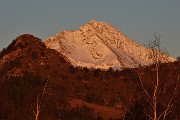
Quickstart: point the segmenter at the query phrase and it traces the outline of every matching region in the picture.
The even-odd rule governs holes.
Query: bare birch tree
[[[42,94],[41,92],[37,97],[36,102],[34,108],[33,105],[31,105],[33,110],[33,112],[35,116],[35,120],[39,120],[39,117],[40,113],[43,109],[45,105],[42,104],[42,99],[45,93],[47,85],[48,80],[47,80],[43,88]]]
[[[161,41],[160,43],[161,36],[156,33],[154,35],[154,40],[150,43],[149,44],[152,51],[152,58],[153,62],[155,65],[155,78],[152,91],[151,92],[153,93],[148,92],[144,86],[144,85],[140,76],[139,74],[139,76],[140,84],[142,88],[145,95],[146,99],[148,102],[150,107],[149,107],[152,112],[152,114],[145,114],[152,120],[160,120],[160,119],[164,120],[168,117],[167,116],[172,110],[174,103],[173,101],[178,91],[179,85],[179,75],[178,77],[175,86],[174,91],[172,95],[167,103],[167,104],[164,110],[159,114],[157,114],[157,107],[159,99],[159,95],[161,90],[160,85],[159,72],[160,58],[161,60],[163,56],[163,52],[162,54],[159,52],[162,52],[161,45],[160,47]]]

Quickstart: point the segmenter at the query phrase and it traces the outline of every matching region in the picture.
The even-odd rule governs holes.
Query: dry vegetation
[[[157,66],[153,65],[148,67],[142,67],[134,69],[128,69],[121,71],[114,71],[111,69],[104,71],[98,69],[76,68],[72,66],[61,56],[55,51],[46,48],[40,40],[33,41],[34,37],[25,35],[18,38],[18,44],[16,41],[11,44],[8,48],[3,50],[0,55],[0,80],[1,78],[0,87],[0,119],[5,120],[24,120],[22,119],[31,120],[35,120],[35,117],[38,113],[38,120],[55,120],[59,119],[66,120],[98,120],[107,119],[111,120],[116,119],[123,120],[121,119],[130,120],[147,120],[155,114],[150,107],[150,102],[148,101],[146,91],[151,98],[154,92],[154,84],[157,79]],[[158,88],[156,110],[157,117],[169,112],[170,113],[165,115],[167,120],[178,120],[180,117],[180,104],[179,87],[177,87],[177,81],[179,80],[180,70],[180,60],[179,62],[159,64],[158,69]],[[169,104],[170,103],[170,109],[164,112]],[[119,113],[119,115],[115,116],[113,115]]]

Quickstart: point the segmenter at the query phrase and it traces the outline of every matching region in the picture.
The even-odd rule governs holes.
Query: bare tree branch
[[[33,112],[35,116],[35,120],[38,120],[39,118],[40,113],[43,109],[43,108],[45,105],[42,106],[41,104],[40,97],[42,100],[43,95],[44,96],[47,85],[48,80],[47,80],[43,88],[43,90],[41,94],[39,94],[36,100],[36,109],[33,109],[33,105],[31,105],[33,110]]]
[[[143,84],[142,80],[139,74],[138,74],[141,87],[142,87],[144,94],[145,92],[146,100],[148,101],[150,108],[153,108],[150,111],[154,114],[150,115],[152,114],[147,114],[145,115],[149,117],[149,119],[156,120],[160,120],[163,116],[163,120],[165,120],[167,116],[171,111],[172,113],[172,109],[174,105],[173,101],[177,93],[179,86],[179,74],[178,76],[178,80],[176,82],[175,87],[173,93],[173,94],[169,100],[165,109],[159,116],[157,113],[157,106],[159,102],[159,97],[161,93],[160,82],[159,75],[160,59],[162,59],[163,55],[163,52],[162,54],[160,53],[162,50],[160,45],[161,43],[160,38],[162,37],[156,33],[154,33],[154,40],[150,42],[149,43],[150,47],[152,51],[151,55],[152,55],[151,57],[154,62],[155,66],[155,76],[156,76],[155,80],[153,84],[153,88],[154,88],[152,92],[152,97],[149,93],[145,88]]]

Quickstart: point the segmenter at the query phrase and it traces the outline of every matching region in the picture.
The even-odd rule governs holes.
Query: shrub
[[[76,71],[74,67],[75,66],[70,65],[69,68],[69,72],[70,74],[74,74]]]
[[[94,72],[94,76],[97,78],[101,77],[100,76],[100,70],[99,69],[95,69]]]
[[[38,53],[35,51],[34,50],[31,54],[31,56],[33,59],[37,59],[38,57]]]

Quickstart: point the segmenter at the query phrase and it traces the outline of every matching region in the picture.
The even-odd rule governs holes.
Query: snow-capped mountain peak
[[[53,37],[48,38],[45,42],[46,46],[50,48],[54,49],[60,52],[65,55],[74,66],[88,67],[89,68],[91,67],[96,68],[107,69],[111,67],[115,69],[131,68],[148,65],[153,63],[151,56],[152,51],[149,49],[144,47],[130,39],[125,35],[121,32],[107,23],[94,20],[91,20],[90,22],[82,26],[79,30],[75,31],[64,31],[60,33]],[[161,58],[160,62],[170,62],[174,61],[174,59],[165,55],[162,55],[166,57]]]

